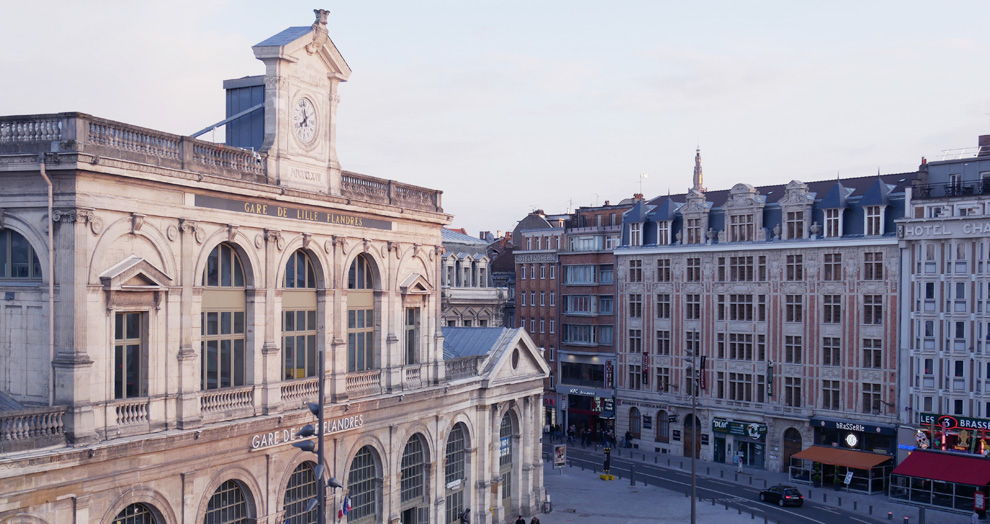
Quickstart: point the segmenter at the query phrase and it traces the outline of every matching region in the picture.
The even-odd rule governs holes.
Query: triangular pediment
[[[326,70],[328,77],[344,81],[348,79],[351,73],[350,68],[328,35],[326,24],[328,12],[321,10],[316,10],[317,18],[313,25],[288,28],[273,36],[257,44],[253,48],[256,58],[267,62],[270,58],[294,63],[305,62],[320,62]]]
[[[400,285],[400,291],[404,294],[428,294],[433,292],[433,287],[423,276],[418,273],[413,273],[406,278]]]
[[[501,347],[496,348],[491,360],[490,365],[483,373],[491,384],[510,382],[516,382],[523,379],[529,380],[535,377],[544,378],[549,375],[550,369],[540,350],[526,332],[520,328],[516,328],[512,337],[508,338]]]
[[[131,255],[103,272],[99,278],[104,288],[108,290],[141,289],[167,289],[171,284],[172,278],[141,257],[135,255]]]

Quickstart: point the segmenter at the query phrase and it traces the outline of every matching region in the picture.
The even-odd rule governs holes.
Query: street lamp
[[[322,348],[318,351],[318,403],[307,403],[307,407],[317,418],[318,425],[315,429],[312,424],[308,424],[297,432],[296,437],[301,438],[317,437],[316,444],[311,439],[293,443],[292,446],[302,450],[316,454],[317,458],[317,465],[314,472],[316,477],[317,495],[307,503],[306,513],[312,511],[314,507],[318,507],[317,520],[319,524],[326,524],[326,487],[333,489],[344,487],[335,478],[331,477],[324,483],[323,479],[325,471],[324,436],[325,374],[325,354]]]
[[[695,441],[698,437],[696,429],[697,425],[697,394],[698,392],[697,383],[700,373],[697,367],[696,357],[696,350],[689,350],[691,359],[692,378],[690,396],[691,394],[691,410],[692,416],[691,425],[692,438],[691,460],[691,524],[696,524],[697,520],[696,505],[696,451],[699,444]]]

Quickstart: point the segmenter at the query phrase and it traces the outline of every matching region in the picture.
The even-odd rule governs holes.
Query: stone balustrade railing
[[[59,113],[0,117],[0,154],[85,153],[101,158],[112,158],[203,174],[274,184],[268,175],[266,154],[104,119],[81,113]],[[440,191],[344,171],[341,175],[340,196],[356,200],[427,211],[442,212]]]
[[[380,394],[382,390],[381,387],[381,370],[377,369],[359,372],[351,372],[346,375],[346,389],[349,396],[356,396]]]
[[[445,367],[445,375],[448,380],[452,380],[477,376],[479,367],[482,357],[468,357],[444,361]]]
[[[146,424],[148,421],[148,409],[149,403],[147,398],[142,398],[144,399],[116,401],[112,404],[115,410],[117,425],[122,426],[137,424]]]
[[[319,385],[317,376],[311,378],[287,381],[281,383],[281,396],[283,403],[293,403],[297,401],[315,401],[318,395],[318,389]]]
[[[0,412],[0,454],[7,451],[27,449],[65,443],[63,420],[66,408],[52,408],[46,407],[42,408]]]
[[[214,413],[220,413],[237,410],[248,409],[253,408],[253,398],[254,386],[245,386],[236,388],[225,388],[214,390],[205,391],[201,393],[200,402],[201,412],[205,414]]]

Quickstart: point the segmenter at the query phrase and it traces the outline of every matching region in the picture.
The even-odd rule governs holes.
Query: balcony
[[[66,411],[65,407],[41,408],[0,412],[0,453],[33,449],[52,446],[66,446],[66,437],[64,433],[63,418]]]
[[[912,198],[916,200],[924,200],[948,198],[965,196],[990,194],[990,182],[971,182],[969,183],[953,183],[921,184],[913,187]]]

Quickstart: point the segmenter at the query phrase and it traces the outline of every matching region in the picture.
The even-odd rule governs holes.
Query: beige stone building
[[[468,508],[475,522],[502,522],[536,509],[544,496],[539,442],[542,383],[549,370],[529,337],[520,329],[446,342],[440,324],[441,228],[451,220],[442,210],[439,191],[342,171],[334,147],[338,86],[351,72],[326,33],[326,11],[318,11],[313,26],[289,28],[252,48],[267,72],[231,83],[259,89],[264,101],[248,113],[263,125],[262,143],[254,150],[206,142],[77,113],[0,117],[0,454],[0,523],[238,523],[317,522],[307,505],[325,479],[317,479],[314,455],[293,446],[299,428],[315,421],[304,403],[317,401],[320,352],[325,355],[326,472],[344,485],[329,495],[334,523],[454,522]],[[346,517],[336,519],[345,495],[351,503]]]

